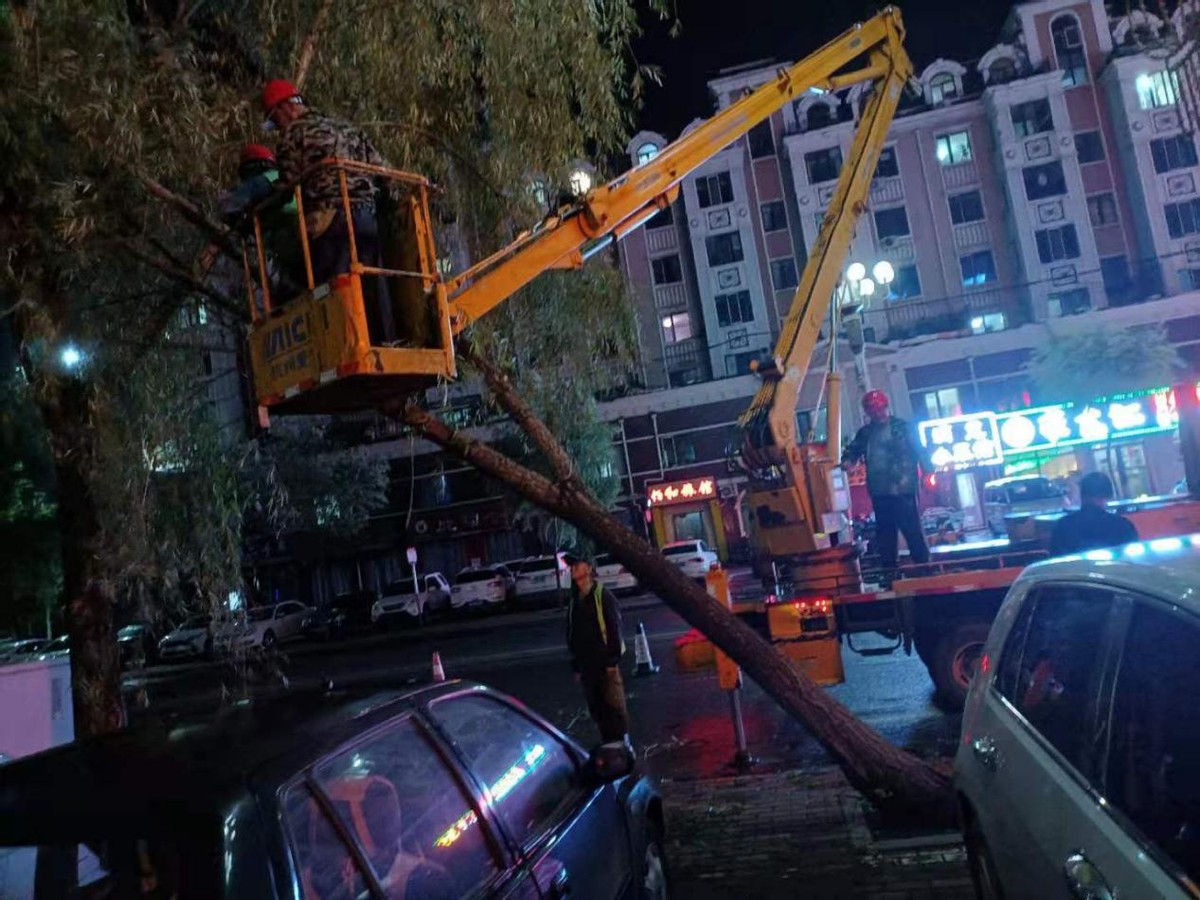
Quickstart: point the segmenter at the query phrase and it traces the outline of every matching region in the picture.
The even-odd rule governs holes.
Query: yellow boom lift
[[[329,414],[374,408],[380,402],[456,376],[454,337],[545,270],[579,267],[592,255],[628,234],[677,198],[682,180],[706,161],[805,92],[827,92],[866,82],[870,87],[851,146],[770,363],[762,369],[763,385],[742,419],[741,461],[751,476],[750,498],[760,552],[797,573],[836,573],[854,564],[851,548],[830,538],[848,507],[849,497],[837,461],[840,451],[838,377],[834,366],[827,377],[828,441],[821,451],[801,443],[796,426],[798,395],[833,299],[884,141],[912,67],[903,45],[904,31],[899,10],[891,7],[850,29],[663,149],[658,155],[561,209],[506,247],[452,278],[439,275],[429,208],[430,184],[420,176],[333,159],[322,164],[339,168],[347,219],[351,219],[344,172],[365,171],[391,182],[406,197],[394,215],[406,240],[386,268],[366,265],[359,259],[351,231],[351,271],[327,284],[314,284],[300,188],[295,186],[308,291],[280,306],[272,305],[261,227],[255,220],[258,278],[247,277],[253,321],[249,339],[256,401],[274,414],[308,413]],[[389,304],[405,315],[387,315],[374,308],[381,278],[391,285]],[[390,340],[403,318],[407,341]],[[834,309],[830,340],[836,340],[837,317],[848,311]]]

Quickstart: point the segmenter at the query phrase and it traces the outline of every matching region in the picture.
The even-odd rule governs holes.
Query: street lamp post
[[[871,267],[869,276],[867,266],[857,260],[848,266],[842,284],[840,307],[840,315],[853,353],[856,375],[864,392],[871,389],[870,378],[865,359],[865,341],[863,333],[863,314],[879,287],[885,294],[896,273],[891,263],[886,260],[880,260]]]

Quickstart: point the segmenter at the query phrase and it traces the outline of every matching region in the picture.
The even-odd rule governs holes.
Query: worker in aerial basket
[[[567,617],[567,642],[573,670],[583,690],[590,715],[601,733],[602,749],[628,752],[628,717],[624,687],[619,665],[625,650],[619,608],[614,596],[597,580],[592,561],[582,555],[564,554],[564,561],[569,565],[573,586]]]
[[[865,460],[867,487],[875,513],[875,545],[883,568],[888,571],[896,569],[898,550],[898,532],[903,533],[912,563],[926,563],[929,558],[917,501],[922,473],[933,474],[934,467],[914,428],[904,420],[890,414],[888,397],[881,390],[870,390],[864,396],[861,404],[869,420],[857,433],[844,452],[843,465]]]

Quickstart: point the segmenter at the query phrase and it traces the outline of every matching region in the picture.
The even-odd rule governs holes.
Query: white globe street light
[[[874,265],[872,272],[875,281],[882,285],[888,285],[894,280],[895,272],[891,263],[885,260],[881,260]]]
[[[848,267],[846,271],[846,277],[849,282],[854,283],[859,282],[866,277],[867,271],[865,265],[859,262],[852,262]]]
[[[870,297],[874,294],[876,285],[872,279],[868,278],[864,278],[857,283],[857,287],[858,291],[862,297]]]
[[[78,368],[84,362],[84,355],[74,344],[67,344],[60,352],[60,361],[64,368],[71,370]]]

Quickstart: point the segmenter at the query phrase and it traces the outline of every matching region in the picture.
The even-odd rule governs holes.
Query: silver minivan
[[[1012,587],[994,623],[966,703],[954,774],[969,860],[979,897],[1013,900],[1061,898],[1179,898],[1200,896],[1200,609],[1200,536],[1161,539],[1044,562],[1030,567]]]

